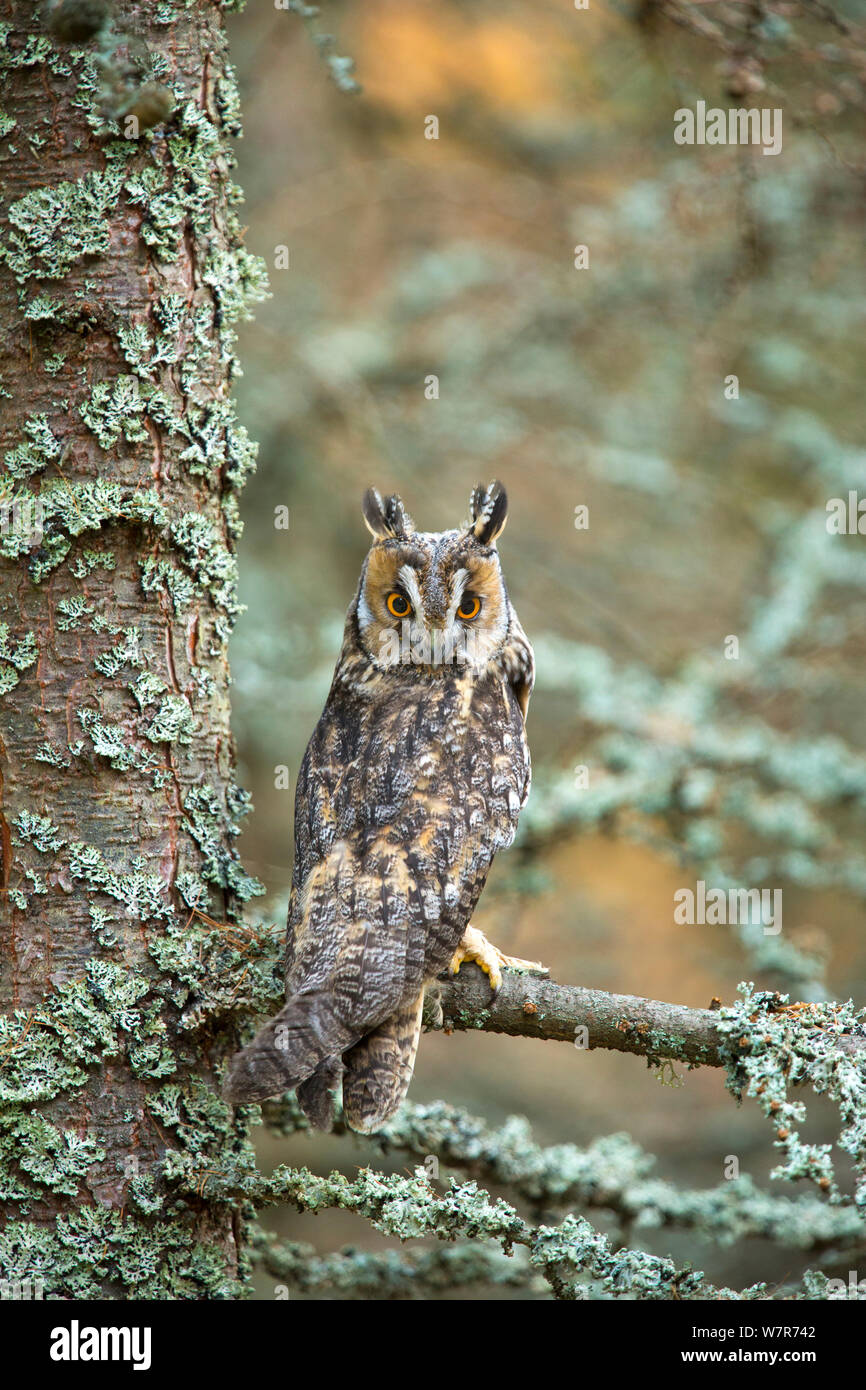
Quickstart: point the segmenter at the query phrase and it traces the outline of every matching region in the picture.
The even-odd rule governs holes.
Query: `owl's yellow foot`
[[[509,956],[498,950],[486,937],[484,933],[470,925],[465,930],[461,941],[450,962],[449,971],[450,975],[456,975],[464,962],[468,961],[476,963],[488,976],[495,997],[500,991],[502,984],[502,967],[519,972],[549,974],[548,969],[540,963]]]

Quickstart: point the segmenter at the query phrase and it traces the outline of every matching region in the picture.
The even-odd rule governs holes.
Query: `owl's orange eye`
[[[391,592],[386,601],[386,605],[392,616],[399,618],[403,618],[409,615],[411,611],[411,605],[406,597],[398,591]]]
[[[481,600],[476,596],[465,595],[456,613],[457,618],[466,621],[471,621],[477,617],[481,608]]]

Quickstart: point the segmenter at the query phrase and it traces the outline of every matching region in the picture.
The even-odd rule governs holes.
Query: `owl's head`
[[[481,670],[500,653],[509,631],[510,607],[495,543],[507,520],[507,495],[501,483],[476,487],[471,495],[469,520],[457,529],[437,533],[419,532],[396,494],[383,499],[372,487],[363,498],[363,516],[374,539],[363,569],[355,604],[355,614],[362,646],[378,668],[408,666],[438,672],[453,666]]]

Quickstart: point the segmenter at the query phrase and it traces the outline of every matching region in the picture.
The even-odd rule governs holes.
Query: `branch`
[[[587,1028],[587,1049],[603,1048],[645,1056],[653,1061],[667,1059],[695,1066],[726,1067],[736,1055],[720,1024],[720,1012],[715,1009],[703,1009],[559,984],[543,976],[504,970],[502,989],[493,1004],[488,979],[477,966],[464,964],[457,979],[438,982],[439,997],[432,993],[424,1010],[427,1030],[465,1031],[478,1030],[582,1045],[577,1030]],[[852,1057],[866,1057],[866,1035],[843,1034],[831,1036],[835,1048]],[[787,1005],[779,995],[779,1012],[786,1011],[808,1023],[810,1004]]]
[[[696,1231],[703,1238],[728,1247],[747,1237],[758,1237],[805,1251],[851,1251],[866,1248],[866,1221],[852,1206],[834,1205],[806,1194],[792,1198],[762,1192],[748,1175],[726,1180],[714,1188],[694,1192],[654,1175],[656,1161],[623,1133],[599,1138],[585,1149],[570,1143],[541,1148],[536,1142],[528,1122],[522,1116],[510,1116],[503,1126],[495,1127],[442,1101],[428,1105],[406,1104],[371,1140],[386,1153],[397,1151],[427,1163],[433,1154],[450,1170],[457,1168],[477,1182],[505,1187],[539,1213],[573,1207],[607,1210],[639,1228],[671,1227]],[[288,1123],[278,1129],[281,1134],[295,1132],[296,1118],[286,1115]]]
[[[300,1292],[333,1298],[336,1292],[353,1299],[427,1298],[462,1287],[482,1285],[544,1292],[544,1281],[519,1247],[509,1257],[500,1250],[473,1240],[431,1249],[370,1251],[348,1247],[336,1253],[321,1255],[311,1245],[279,1240],[273,1233],[253,1229],[251,1256],[270,1275]]]
[[[755,1300],[768,1298],[767,1286],[759,1283],[741,1291],[711,1285],[701,1273],[641,1250],[619,1248],[582,1217],[568,1214],[558,1226],[530,1225],[509,1202],[492,1198],[473,1182],[451,1182],[443,1193],[435,1189],[420,1169],[411,1178],[362,1169],[353,1181],[337,1171],[325,1179],[304,1170],[280,1166],[268,1178],[251,1170],[227,1174],[213,1173],[211,1196],[232,1205],[248,1200],[259,1206],[291,1204],[301,1213],[337,1209],[360,1215],[380,1233],[404,1241],[432,1236],[444,1242],[492,1240],[509,1256],[515,1246],[526,1248],[532,1267],[547,1281],[556,1299],[572,1300],[586,1298],[591,1287],[602,1297],[654,1300]],[[197,1191],[183,1164],[173,1175],[182,1192]]]

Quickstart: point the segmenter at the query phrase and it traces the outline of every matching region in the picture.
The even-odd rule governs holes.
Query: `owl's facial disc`
[[[435,671],[450,668],[482,670],[501,649],[508,631],[508,604],[497,553],[492,547],[481,546],[457,531],[438,534],[415,533],[408,542],[389,539],[373,543],[362,578],[356,611],[362,643],[375,664],[381,668],[407,665]]]

